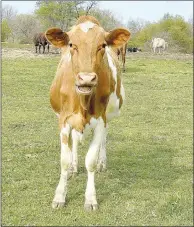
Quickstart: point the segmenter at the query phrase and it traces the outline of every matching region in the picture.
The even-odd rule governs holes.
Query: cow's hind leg
[[[98,172],[105,171],[106,169],[106,142],[107,132],[105,129],[103,140],[102,138],[102,142],[100,146],[99,156],[97,166],[97,170]]]
[[[96,210],[98,207],[96,196],[95,184],[94,180],[95,172],[97,166],[97,162],[99,153],[99,149],[102,142],[103,137],[105,128],[104,126],[104,122],[100,117],[100,119],[94,131],[94,136],[89,148],[88,152],[86,156],[85,163],[88,175],[87,184],[85,194],[85,204],[84,206],[86,210]]]
[[[123,68],[123,72],[125,72],[125,54],[123,52],[122,56]]]
[[[39,55],[41,51],[41,44],[39,44]]]
[[[52,203],[52,207],[55,208],[63,207],[65,204],[65,200],[67,192],[67,185],[68,171],[71,165],[72,161],[72,156],[70,148],[69,139],[70,130],[71,130],[69,125],[67,123],[66,126],[63,128],[62,129],[60,134],[61,146],[61,173],[59,182],[55,192],[55,195]]]
[[[43,55],[45,52],[45,44],[43,44]]]

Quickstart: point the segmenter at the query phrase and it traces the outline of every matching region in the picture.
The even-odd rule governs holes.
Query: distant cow
[[[138,52],[143,51],[139,48],[135,47],[131,47],[127,48],[127,51],[130,52]]]
[[[46,38],[44,33],[38,33],[34,35],[33,40],[34,44],[36,48],[36,54],[37,52],[37,47],[39,47],[39,52],[40,54],[41,46],[43,46],[43,54],[45,51],[45,47],[47,44],[48,52],[49,54],[49,43]]]
[[[152,48],[154,53],[156,53],[157,52],[157,48],[158,49],[158,53],[161,53],[162,49],[164,51],[167,47],[168,45],[166,41],[165,43],[165,40],[161,38],[153,38],[151,42]]]
[[[126,57],[127,43],[123,44],[120,48],[117,48],[117,55],[119,60],[120,56],[121,54],[121,58],[123,66],[123,72],[125,72],[125,61]]]
[[[95,173],[96,169],[101,170],[106,168],[106,143],[107,123],[114,117],[118,116],[124,99],[124,91],[117,56],[113,48],[117,48],[127,42],[131,36],[128,30],[120,28],[107,32],[102,28],[97,20],[91,16],[82,16],[77,21],[75,26],[69,31],[65,32],[58,28],[51,28],[46,31],[46,38],[55,46],[63,49],[60,63],[58,67],[56,75],[50,89],[50,96],[51,106],[58,116],[60,129],[61,153],[61,173],[59,183],[56,189],[52,205],[53,208],[63,207],[66,203],[67,185],[67,181],[68,177],[72,172],[76,173],[78,169],[78,145],[82,140],[87,132],[93,131],[88,152],[85,159],[85,165],[87,170],[88,176],[87,184],[85,192],[85,209],[90,210],[96,210],[98,207],[95,185]]]

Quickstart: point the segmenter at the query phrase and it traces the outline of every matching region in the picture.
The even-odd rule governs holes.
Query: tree
[[[17,14],[17,11],[15,9],[14,10],[12,6],[8,5],[3,5],[2,10],[2,20],[5,19],[8,21],[12,20]]]
[[[110,10],[104,10],[96,8],[96,9],[91,10],[89,14],[95,17],[96,17],[96,18],[100,23],[103,28],[107,31],[111,30],[117,27],[122,27],[124,26],[121,21],[116,18]]]
[[[7,19],[3,19],[2,21],[1,30],[1,41],[3,41],[3,42],[7,40],[9,37],[11,33],[11,28],[9,27]]]
[[[137,33],[141,31],[144,27],[150,23],[150,22],[144,20],[140,18],[134,19],[130,18],[127,23],[127,27],[131,33],[131,38],[135,36],[136,34]]]
[[[190,28],[190,34],[193,35],[193,16],[191,16],[188,20],[188,21]]]
[[[146,25],[142,30],[137,33],[133,39],[129,41],[129,43],[133,41],[134,43],[138,44],[141,48],[147,47],[148,49],[151,39],[155,37],[164,38],[168,43],[168,50],[173,51],[180,52],[189,53],[193,52],[193,35],[191,32],[191,27],[189,23],[184,20],[184,18],[179,15],[175,15],[175,16],[169,14],[165,14],[157,23],[154,23]]]
[[[3,3],[2,10],[2,25],[1,30],[2,28],[1,37],[2,41],[5,41],[9,39],[12,35],[12,29],[11,22],[13,21],[17,14],[17,12],[13,7],[9,5],[4,5]]]
[[[15,40],[15,38],[21,43],[31,43],[32,41],[33,36],[36,32],[40,32],[41,30],[41,26],[39,22],[35,17],[34,15],[24,14],[20,14],[19,16],[18,14],[12,22],[11,20],[12,34]]]
[[[36,4],[37,9],[35,11],[36,14],[41,21],[44,25],[45,29],[52,26],[56,27],[60,27],[63,30],[68,30],[74,23],[77,18],[81,15],[87,15],[90,11],[93,8],[97,5],[97,1],[38,1]]]

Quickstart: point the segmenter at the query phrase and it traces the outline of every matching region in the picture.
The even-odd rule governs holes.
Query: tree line
[[[174,16],[167,13],[157,22],[152,23],[139,18],[137,19],[129,19],[126,25],[123,22],[113,14],[110,10],[100,9],[98,5],[98,1],[37,1],[35,9],[32,14],[18,14],[11,5],[4,5],[2,9],[2,19],[1,40],[3,41],[23,43],[32,43],[32,38],[35,33],[45,31],[50,27],[59,27],[66,32],[75,22],[80,15],[91,15],[97,18],[102,26],[108,31],[118,27],[125,27],[129,29],[131,33],[131,38],[128,44],[129,47],[139,47],[143,50],[146,51],[150,49],[150,43],[153,37],[158,37],[163,38],[168,42],[170,51],[175,52],[193,53],[193,19],[191,18],[187,21],[179,15]]]

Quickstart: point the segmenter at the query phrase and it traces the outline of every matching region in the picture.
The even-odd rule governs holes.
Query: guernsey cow
[[[123,72],[125,72],[125,61],[126,57],[127,43],[123,44],[120,48],[117,48],[117,55],[119,60],[120,56],[121,55],[122,64]]]
[[[61,153],[61,173],[59,182],[55,192],[55,195],[51,207],[56,208],[64,206],[67,192],[67,180],[72,173],[76,173],[78,169],[78,154],[77,156],[78,143],[84,138],[87,131],[93,131],[92,138],[85,160],[85,164],[88,176],[85,194],[85,209],[90,210],[94,210],[98,208],[95,186],[95,171],[105,169],[106,165],[106,138],[107,122],[113,117],[118,115],[124,99],[124,90],[121,80],[121,74],[116,53],[111,49],[121,46],[128,41],[130,34],[128,30],[121,28],[116,29],[110,32],[106,32],[100,25],[96,19],[90,16],[81,16],[69,32],[64,32],[58,28],[52,28],[46,31],[46,38],[54,45],[61,48],[61,59],[57,69],[56,77],[55,77],[50,90],[50,96],[51,106],[58,116],[60,129]]]

